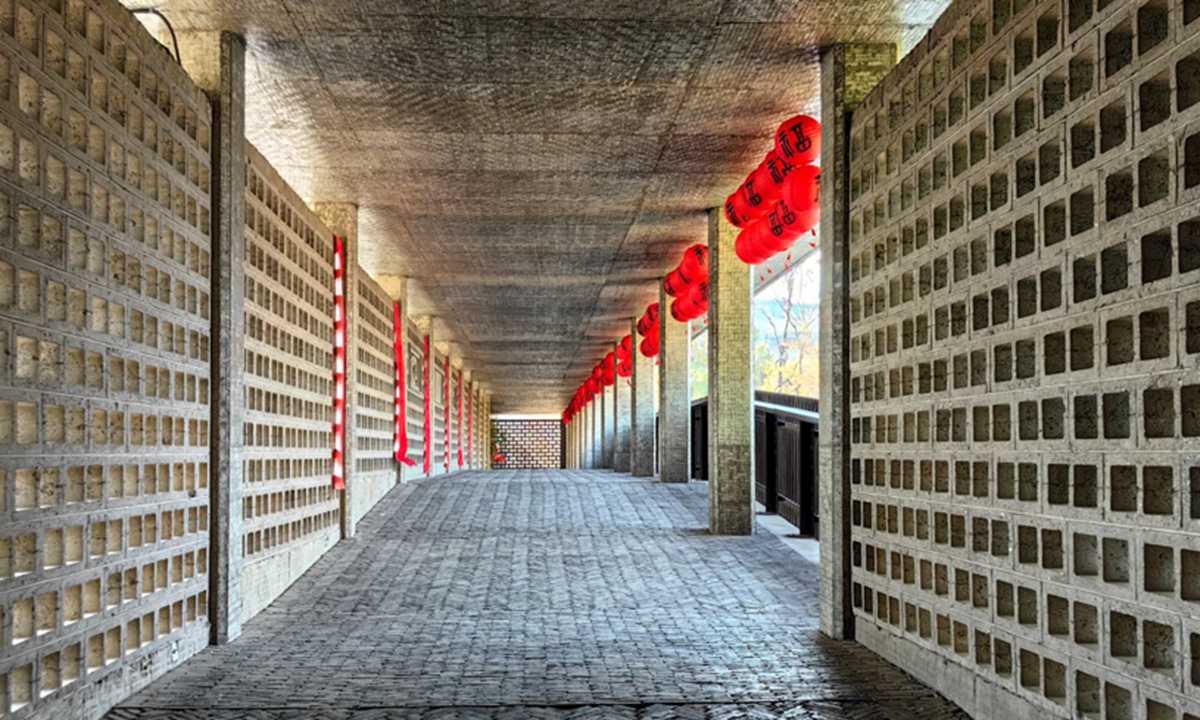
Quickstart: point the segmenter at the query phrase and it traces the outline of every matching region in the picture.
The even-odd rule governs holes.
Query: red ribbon
[[[416,466],[416,462],[409,458],[406,407],[406,391],[404,342],[405,325],[399,302],[394,302],[394,329],[395,386],[394,409],[394,456],[396,461],[410,467]]]
[[[423,470],[426,475],[431,474],[432,448],[431,405],[431,371],[430,348],[430,339],[427,335],[423,340],[423,359],[424,391],[423,408],[424,406],[423,429],[424,450],[423,465]]]
[[[457,393],[457,416],[458,432],[457,455],[457,463],[459,468],[462,468],[464,464],[463,443],[463,397],[462,372],[460,371],[457,376],[458,381],[456,389]]]
[[[450,467],[451,448],[452,436],[451,412],[450,397],[450,384],[452,380],[451,373],[450,359],[448,355],[445,359],[444,366],[443,401],[444,409],[444,428],[445,432],[444,453],[444,468],[448,471]]]
[[[345,454],[346,384],[346,325],[344,283],[344,243],[340,237],[334,235],[334,359],[333,378],[334,382],[333,417],[332,483],[336,490],[345,490]]]

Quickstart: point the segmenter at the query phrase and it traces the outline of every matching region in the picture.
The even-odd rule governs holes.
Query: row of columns
[[[213,353],[211,388],[209,578],[209,616],[212,644],[226,644],[242,633],[243,505],[243,421],[246,411],[245,374],[245,184],[247,160],[245,123],[246,47],[243,37],[229,32],[203,31],[179,34],[180,63],[212,102],[212,212],[211,341]],[[354,459],[356,440],[353,430],[356,399],[354,363],[357,356],[355,324],[359,275],[357,259],[358,206],[350,202],[315,203],[313,210],[327,227],[344,240],[344,290],[346,318],[346,354],[350,366],[346,375],[346,405],[347,431],[343,457],[348,486],[340,494],[340,530],[343,538],[353,537],[364,502],[361,498],[355,507]],[[463,464],[469,467],[485,467],[490,457],[490,429],[485,422],[476,431],[472,457]],[[379,278],[380,287],[408,313],[407,283],[400,277]],[[463,393],[480,391],[480,383],[464,370]],[[481,420],[490,416],[490,396],[483,394]],[[397,464],[396,483],[404,480],[404,467]],[[443,463],[443,458],[434,458],[435,469]],[[451,457],[452,469],[457,469],[457,457]],[[461,369],[462,359],[456,359],[455,370]],[[432,335],[432,318],[427,325]]]
[[[679,323],[666,316],[671,298],[660,290],[659,358],[646,358],[634,348],[631,378],[618,378],[565,427],[567,467],[579,469],[608,469],[638,477],[658,477],[661,482],[687,483],[691,475],[691,450],[690,323]],[[718,209],[710,212],[708,238],[710,269],[708,327],[709,358],[708,419],[710,533],[725,535],[742,535],[754,533],[754,497],[752,350],[752,269],[738,259],[733,247],[737,232]],[[630,334],[636,338],[636,319],[630,318]]]

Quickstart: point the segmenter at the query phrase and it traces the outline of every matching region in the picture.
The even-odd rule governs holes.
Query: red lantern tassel
[[[345,426],[346,410],[345,406],[346,390],[346,325],[344,283],[344,244],[340,237],[334,236],[334,376],[333,418],[332,481],[333,487],[338,490],[345,490]]]
[[[426,476],[430,475],[432,466],[431,385],[430,339],[427,335],[423,340],[423,374],[424,390],[423,407],[424,411],[423,420],[423,442],[424,446],[423,469]]]
[[[394,457],[397,462],[413,468],[416,464],[409,456],[406,407],[407,394],[406,390],[404,341],[405,325],[399,302],[394,302],[394,328],[395,395],[394,402]]]
[[[448,471],[450,466],[452,435],[450,394],[450,385],[452,381],[449,355],[446,356],[444,363],[443,403],[444,411],[444,469]]]
[[[463,440],[463,381],[461,370],[458,374],[457,395],[457,419],[458,431],[457,454],[457,463],[460,470],[464,465]]]

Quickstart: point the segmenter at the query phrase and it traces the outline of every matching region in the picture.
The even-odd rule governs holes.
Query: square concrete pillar
[[[211,174],[212,220],[211,317],[211,375],[209,609],[212,644],[226,644],[242,634],[243,419],[245,412],[244,366],[245,310],[245,169],[247,164],[245,129],[245,43],[242,37],[226,32],[182,33],[179,38],[181,61],[185,69],[212,100],[213,114]]]
[[[356,529],[354,514],[354,474],[356,455],[355,417],[357,409],[356,373],[357,351],[356,327],[358,295],[357,288],[360,269],[358,265],[358,205],[346,203],[315,202],[312,209],[334,234],[342,238],[344,245],[344,292],[346,328],[346,383],[344,460],[345,488],[340,494],[341,512],[341,529],[343,538],[354,537]]]
[[[822,181],[820,347],[819,495],[821,552],[820,557],[820,626],[823,633],[837,639],[852,639],[854,634],[854,619],[851,601],[851,539],[849,333],[849,161],[848,114],[887,73],[896,62],[896,48],[892,45],[831,46],[821,57],[822,136]]]
[[[612,370],[615,384],[606,392],[606,425],[604,430],[608,443],[609,452],[606,458],[605,469],[616,469],[617,462],[616,458],[618,453],[617,449],[618,421],[617,417],[619,388],[624,384],[624,379],[616,375],[616,362],[614,357]]]
[[[738,230],[728,223],[720,209],[710,210],[708,243],[710,269],[709,292],[709,389],[708,412],[709,436],[709,530],[714,535],[749,535],[755,532],[754,487],[754,436],[752,369],[752,269],[736,256],[734,245]]]
[[[618,376],[614,388],[614,415],[615,429],[614,458],[613,467],[616,472],[627,473],[631,472],[631,446],[632,410],[632,379]]]
[[[656,443],[656,414],[654,406],[654,360],[641,355],[636,342],[632,353],[632,375],[630,448],[631,452],[631,475],[635,477],[649,477],[654,476]],[[631,324],[633,335],[636,339],[636,319]]]
[[[659,477],[662,482],[687,483],[690,476],[690,323],[677,323],[666,310],[672,298],[663,291],[660,284],[660,312],[659,399]]]
[[[604,388],[601,398],[601,420],[600,431],[602,452],[601,456],[600,467],[606,469],[613,469],[614,436],[612,432],[613,424],[613,402],[616,386]]]

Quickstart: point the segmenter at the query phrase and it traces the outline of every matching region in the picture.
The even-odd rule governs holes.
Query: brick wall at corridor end
[[[920,675],[982,718],[1033,707],[1039,715],[1117,720],[1197,720],[1200,707],[1200,274],[1200,3],[1193,0],[1023,2],[1019,0],[958,1],[853,115],[851,130],[851,276],[852,594],[860,640]]]

